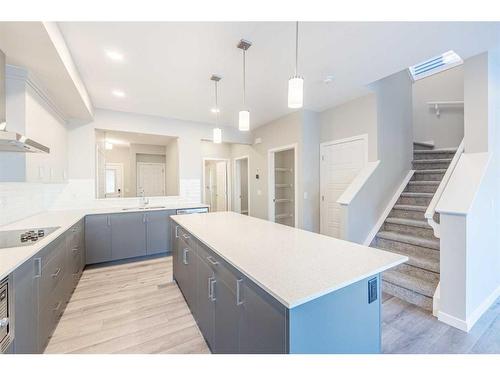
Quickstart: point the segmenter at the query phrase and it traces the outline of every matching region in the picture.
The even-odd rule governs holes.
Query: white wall
[[[440,109],[440,116],[437,118],[434,108],[429,107],[428,102],[433,101],[464,101],[464,71],[463,66],[458,66],[453,68],[427,77],[416,81],[413,85],[413,129],[415,141],[433,141],[436,148],[458,147],[464,135],[464,112],[462,107],[444,107]]]
[[[466,331],[470,330],[485,311],[493,304],[500,294],[500,236],[498,232],[500,225],[500,78],[500,51],[495,49],[466,60],[464,66],[465,136],[464,140],[465,150],[440,200],[436,209],[440,213],[441,231],[441,275],[439,319],[458,328]]]
[[[195,201],[201,201],[201,195],[202,173],[200,139],[211,139],[212,128],[204,124],[165,118],[97,109],[95,113],[94,121],[88,124],[82,124],[72,123],[68,134],[69,146],[69,178],[84,184],[94,183],[95,171],[94,133],[95,129],[137,132],[141,133],[165,135],[178,138],[177,143],[179,162],[178,166],[180,185],[179,194]],[[237,128],[223,128],[223,141],[228,142],[248,142],[249,134],[239,132]]]

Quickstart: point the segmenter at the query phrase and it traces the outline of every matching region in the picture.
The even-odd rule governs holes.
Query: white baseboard
[[[491,306],[500,296],[500,285],[483,301],[480,306],[478,306],[470,316],[465,320],[458,318],[440,311],[438,313],[438,319],[443,322],[449,325],[459,329],[468,333],[481,317]]]
[[[403,180],[391,199],[380,217],[363,243],[365,246],[369,246],[380,229],[393,207],[396,203],[402,193],[415,172],[414,170],[410,170]]]

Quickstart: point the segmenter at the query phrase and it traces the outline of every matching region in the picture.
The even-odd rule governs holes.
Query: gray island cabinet
[[[311,268],[310,280],[301,283],[303,273],[297,272],[296,278],[288,272],[322,260],[312,253],[317,248],[313,242],[299,254],[294,246],[303,242],[300,238],[297,243],[297,236],[318,236],[320,242],[329,241],[336,246],[345,245],[345,242],[269,222],[232,213],[211,213],[196,215],[172,217],[171,235],[173,256],[174,277],[212,353],[379,353],[381,349],[380,300],[380,272],[405,261],[406,257],[373,249],[375,257],[368,260],[372,263],[371,272],[366,273],[364,269],[352,279],[353,271],[330,269],[331,276],[322,277],[314,274],[318,269]],[[279,252],[285,237],[296,236],[289,248],[289,258],[277,264],[278,257],[267,252]],[[327,280],[341,281],[341,287],[331,284],[331,291],[323,289]],[[339,257],[339,267],[347,266],[349,262],[344,251],[343,257]],[[317,291],[307,287],[315,283],[319,284]],[[259,279],[259,272],[263,275],[269,272],[276,273]],[[339,280],[337,275],[349,276],[349,280]],[[364,246],[352,244],[363,252],[367,251]],[[249,236],[260,235],[260,239],[252,240]],[[302,256],[315,261],[300,261]],[[360,252],[349,261],[357,261]],[[217,231],[224,226],[225,232]],[[293,264],[294,259],[301,264]],[[345,251],[357,251],[350,248]]]

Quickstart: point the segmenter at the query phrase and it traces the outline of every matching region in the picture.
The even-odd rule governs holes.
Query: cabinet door
[[[86,264],[90,264],[111,261],[111,224],[109,215],[92,215],[86,217],[85,228],[86,261]]]
[[[239,322],[241,311],[240,307],[237,303],[237,299],[233,287],[226,284],[226,282],[216,276],[217,277],[215,286],[213,299],[215,299],[215,343],[213,347],[213,352],[222,354],[237,353],[239,352],[238,332],[239,328]],[[233,280],[236,286],[236,279]]]
[[[38,275],[41,267],[40,258],[31,258],[16,269],[13,275],[15,321],[15,334],[14,349],[15,353],[33,354],[40,353],[38,342],[38,292],[39,280]]]
[[[146,254],[146,227],[145,223],[146,217],[146,213],[127,213],[125,214],[117,214],[111,215],[111,249],[112,260],[117,260],[147,255]]]
[[[286,326],[286,308],[261,289],[248,280],[244,280],[242,284],[242,297],[243,302],[240,322],[239,337],[239,347],[240,353],[286,353],[287,349]]]
[[[213,270],[208,264],[201,259],[199,259],[198,267],[197,292],[198,307],[196,316],[195,316],[198,326],[210,348],[213,350],[214,346],[214,335],[215,313],[215,305],[212,296],[212,284],[215,279]]]
[[[170,221],[169,217],[173,214],[173,210],[169,211],[156,211],[148,212],[146,217],[147,247],[147,254],[149,255],[153,254],[171,252],[170,243]]]

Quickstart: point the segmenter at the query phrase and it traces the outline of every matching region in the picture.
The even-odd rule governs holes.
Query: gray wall
[[[463,66],[458,66],[453,68],[417,81],[413,85],[413,104],[414,138],[417,141],[434,141],[436,148],[457,147],[463,138],[464,132],[464,112],[462,107],[447,107],[441,108],[439,117],[436,116],[434,108],[429,108],[428,101],[464,101],[464,71]]]
[[[368,134],[368,161],[374,161],[378,160],[377,139],[377,107],[376,96],[373,94],[369,94],[324,111],[319,114],[321,129],[321,142],[327,142],[340,139],[347,138],[363,134]]]
[[[413,135],[412,122],[412,91],[411,82],[406,71],[403,71],[378,81],[371,85],[377,99],[377,147],[380,164],[366,182],[348,206],[342,206],[342,235],[344,239],[359,243],[363,243],[376,224],[391,200],[406,175],[411,168]]]

